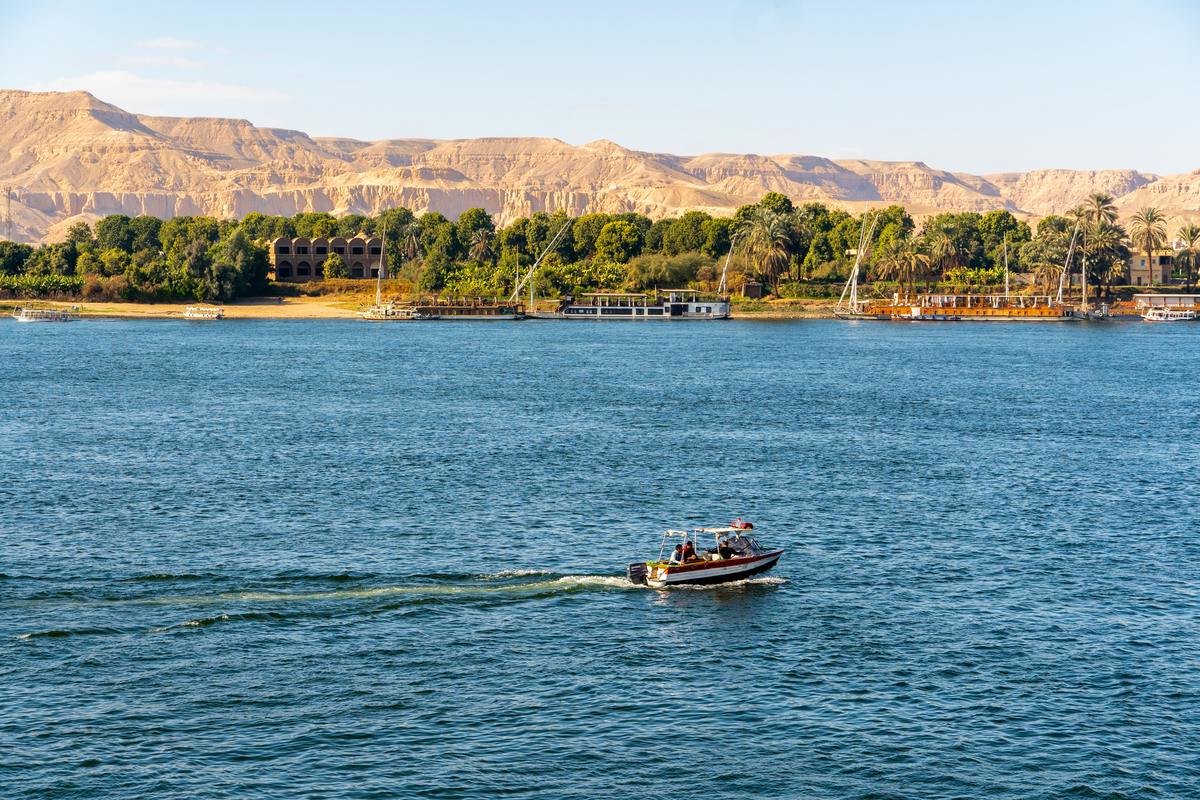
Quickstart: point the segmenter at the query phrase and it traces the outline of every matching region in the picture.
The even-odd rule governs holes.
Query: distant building
[[[386,260],[380,237],[360,234],[353,237],[277,238],[271,242],[269,256],[275,279],[279,281],[307,281],[324,279],[323,263],[332,252],[338,254],[345,263],[351,278],[365,278],[388,277]]]
[[[1145,252],[1132,252],[1127,262],[1128,284],[1135,286],[1147,286],[1171,284],[1174,264],[1174,253],[1170,250],[1158,250],[1153,253],[1151,266],[1147,268],[1147,257]]]

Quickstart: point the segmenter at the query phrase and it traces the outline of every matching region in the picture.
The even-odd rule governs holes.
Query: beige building
[[[1154,252],[1151,262],[1151,266],[1147,268],[1147,257],[1145,252],[1132,252],[1127,262],[1127,269],[1129,286],[1147,286],[1171,284],[1174,265],[1173,259],[1174,255],[1173,250],[1159,250]]]
[[[346,264],[350,278],[366,278],[387,277],[386,257],[379,237],[360,234],[353,237],[275,238],[270,244],[270,260],[275,280],[301,282],[322,279],[324,275],[323,264],[330,254],[337,253]]]

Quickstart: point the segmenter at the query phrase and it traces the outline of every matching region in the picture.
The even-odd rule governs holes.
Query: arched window
[[[276,275],[277,279],[292,278],[292,264],[288,261],[282,261],[277,264],[276,271]]]
[[[311,265],[307,262],[300,262],[296,268],[296,273],[297,277],[308,277],[311,273]]]
[[[365,274],[364,270],[364,266],[362,262],[355,262],[352,267],[351,273],[351,277],[356,278],[363,278]]]

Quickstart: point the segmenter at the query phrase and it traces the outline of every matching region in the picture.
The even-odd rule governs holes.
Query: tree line
[[[729,253],[730,286],[758,280],[777,296],[819,295],[849,276],[863,224],[874,225],[870,253],[864,254],[865,279],[889,282],[912,293],[920,283],[956,290],[982,290],[1002,284],[1004,271],[1032,273],[1035,282],[1049,290],[1056,282],[1074,240],[1077,264],[1086,262],[1092,284],[1108,289],[1121,278],[1131,248],[1153,253],[1166,245],[1165,218],[1153,208],[1132,216],[1128,232],[1119,224],[1111,196],[1096,193],[1068,215],[1043,217],[1034,229],[1005,210],[936,214],[918,226],[900,205],[856,215],[815,202],[798,205],[774,191],[726,219],[695,210],[661,221],[636,213],[591,213],[572,218],[562,212],[537,212],[500,227],[483,208],[467,209],[453,221],[437,211],[416,215],[406,208],[389,209],[375,216],[302,213],[289,217],[252,213],[237,221],[195,216],[162,220],[147,216],[109,215],[90,225],[82,221],[71,226],[64,241],[37,247],[0,241],[0,289],[17,294],[74,294],[89,298],[137,300],[195,299],[224,300],[269,292],[269,244],[275,237],[385,235],[391,273],[419,293],[467,296],[507,295],[532,262],[544,255],[534,282],[540,295],[603,289],[639,290],[680,286],[714,289]],[[1180,229],[1184,247],[1177,256],[1191,283],[1200,242],[1200,229],[1193,225]],[[327,262],[326,277],[345,277],[345,266],[335,258]]]

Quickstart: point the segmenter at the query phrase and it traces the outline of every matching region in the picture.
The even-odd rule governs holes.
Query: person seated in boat
[[[670,557],[668,563],[671,564],[679,564],[683,562],[683,545],[681,544],[676,546]]]
[[[682,555],[683,559],[683,563],[687,563],[699,560],[699,558],[696,553],[694,543],[688,540],[683,547]]]
[[[719,544],[717,551],[721,559],[729,559],[734,557],[737,553],[727,539],[722,539]]]

